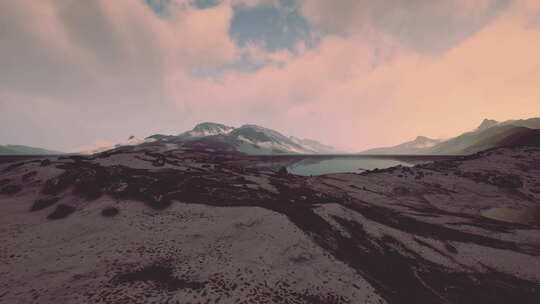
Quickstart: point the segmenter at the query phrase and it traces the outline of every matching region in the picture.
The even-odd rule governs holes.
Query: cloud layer
[[[237,125],[248,123],[261,124],[295,136],[312,138],[356,151],[373,146],[396,144],[419,135],[446,137],[473,128],[485,117],[500,119],[521,118],[540,115],[540,21],[540,7],[535,0],[515,0],[449,1],[392,1],[392,6],[383,6],[380,1],[306,1],[234,0],[217,1],[203,8],[194,1],[171,0],[163,4],[166,14],[157,12],[144,2],[136,0],[94,1],[61,0],[21,1],[0,1],[0,143],[29,144],[68,151],[93,142],[119,142],[131,135],[146,136],[158,132],[176,134],[201,121],[214,121]],[[291,48],[267,48],[262,32],[260,40],[239,44],[240,30],[231,28],[240,7],[273,7],[272,14],[298,14],[309,27],[309,36],[303,31]],[[293,30],[297,21],[283,24],[283,31]]]

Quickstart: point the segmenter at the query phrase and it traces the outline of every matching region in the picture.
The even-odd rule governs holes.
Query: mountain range
[[[393,147],[375,148],[364,151],[363,154],[422,154],[428,149],[433,147],[438,144],[442,142],[442,140],[433,139],[423,136],[418,136],[415,140],[403,143],[399,145]]]
[[[391,147],[377,148],[371,149],[361,152],[361,154],[392,154],[396,155],[403,154],[445,155],[451,155],[472,154],[484,150],[498,147],[527,145],[530,146],[540,146],[540,118],[532,118],[523,120],[510,120],[502,122],[486,119],[474,130],[464,133],[456,137],[446,140],[431,139],[423,136],[418,136],[415,140]]]
[[[306,154],[333,154],[342,152],[335,148],[310,139],[302,139],[286,136],[274,130],[256,125],[251,124],[247,124],[237,128],[217,123],[207,122],[196,125],[192,130],[176,135],[165,135],[159,134],[153,135],[145,139],[144,147],[152,146],[157,147],[180,148],[210,151],[237,152],[254,155],[275,154],[289,154],[293,153]]]
[[[130,136],[127,140],[121,142],[114,145],[100,147],[98,148],[93,148],[88,150],[84,150],[76,151],[76,154],[84,154],[88,155],[98,153],[104,152],[110,150],[141,145],[141,144],[154,141],[154,140],[149,138],[145,139],[141,139],[134,136]]]
[[[62,152],[54,151],[41,148],[34,147],[21,145],[0,145],[0,155],[54,155],[63,154]]]
[[[156,134],[143,139],[132,136],[126,140],[115,145],[97,148],[86,151],[79,151],[80,154],[91,154],[103,152],[109,150],[128,150],[151,149],[160,151],[175,149],[183,149],[212,152],[217,151],[222,152],[241,153],[254,155],[289,154],[339,154],[345,152],[312,139],[302,139],[291,136],[286,136],[274,130],[253,124],[247,124],[237,128],[214,122],[205,122],[197,125],[191,130],[175,135]],[[375,148],[364,151],[359,154],[382,155],[456,155],[469,154],[492,148],[513,145],[521,145],[540,146],[540,117],[521,120],[510,120],[502,122],[488,119],[484,119],[476,129],[447,140],[433,139],[423,136],[418,136],[414,140],[390,147]],[[16,145],[0,145],[0,155],[51,155],[64,153],[35,147]]]

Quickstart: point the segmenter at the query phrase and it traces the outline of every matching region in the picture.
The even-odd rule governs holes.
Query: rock
[[[113,186],[111,191],[117,193],[121,193],[125,191],[128,187],[128,183],[124,182],[119,182]]]
[[[47,219],[54,220],[62,219],[65,218],[77,210],[74,207],[62,204],[61,204],[57,206],[57,208],[52,213],[47,216]]]
[[[289,174],[289,173],[286,167],[285,166],[281,167],[278,171],[278,175],[280,175],[285,176]]]
[[[1,179],[0,182],[0,186],[2,186],[6,185],[10,183],[10,179],[6,179],[8,178],[4,179]]]
[[[152,162],[153,167],[154,166],[157,167],[161,167],[165,165],[165,159],[164,157],[160,157],[156,159]]]
[[[490,183],[500,187],[503,188],[521,188],[523,187],[523,183],[520,177],[516,175],[497,175],[493,177],[492,177],[490,181]]]
[[[103,209],[101,213],[102,216],[107,217],[113,217],[119,214],[119,210],[115,207],[108,207],[104,209]]]
[[[0,190],[0,194],[4,194],[9,195],[14,194],[22,190],[22,187],[18,185],[7,185]]]
[[[411,193],[411,192],[408,188],[402,187],[397,187],[393,189],[393,192],[397,195],[407,195]]]
[[[43,167],[47,166],[51,164],[51,161],[49,159],[45,159],[40,162],[40,166]]]
[[[44,209],[53,205],[60,200],[59,199],[58,197],[52,197],[54,198],[44,199],[40,199],[35,201],[30,210],[31,211],[38,211]]]
[[[32,171],[30,172],[29,172],[23,175],[22,178],[23,181],[27,181],[32,177],[38,174],[37,173],[36,171]]]

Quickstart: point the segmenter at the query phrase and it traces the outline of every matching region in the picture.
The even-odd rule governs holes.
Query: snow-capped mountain
[[[345,153],[345,152],[334,147],[327,145],[321,143],[315,140],[309,139],[302,139],[294,137],[289,137],[292,141],[305,147],[308,148],[313,151],[316,151],[316,153],[325,154],[336,154]]]
[[[181,134],[179,136],[197,137],[201,137],[218,135],[227,134],[233,131],[236,128],[222,124],[209,122],[205,122],[197,125],[191,130]]]
[[[88,155],[102,152],[118,148],[132,146],[138,146],[144,143],[151,143],[157,140],[149,137],[144,139],[138,138],[134,136],[130,136],[128,139],[117,144],[113,145],[94,146],[84,147],[75,151],[75,153]]]
[[[260,126],[251,124],[247,124],[237,128],[217,123],[206,122],[197,125],[191,130],[175,136],[161,135],[162,134],[153,135],[147,138],[155,140],[159,143],[181,146],[185,148],[194,149],[202,149],[212,151],[220,151],[239,152],[249,154],[277,154],[290,153],[305,154],[338,153],[337,149],[320,143],[316,141],[307,139],[300,139],[286,136],[274,130]]]
[[[532,145],[536,146],[540,145],[540,118],[532,118],[521,120],[511,120],[500,122],[495,120],[485,119],[482,122],[476,129],[444,141],[433,140],[422,136],[417,137],[414,141],[408,142],[392,147],[371,149],[361,153],[364,154],[423,154],[450,155],[469,154],[496,147],[516,145]]]
[[[380,148],[376,148],[364,151],[362,154],[392,154],[396,155],[405,154],[422,154],[430,148],[434,147],[441,142],[441,140],[433,139],[423,136],[419,136],[412,141],[406,142],[397,146]]]
[[[255,125],[245,125],[236,129],[230,133],[230,136],[241,142],[242,144],[238,146],[238,151],[250,154],[261,154],[284,153],[292,153],[309,154],[318,153],[318,152],[295,142],[290,138],[274,130]]]
[[[218,123],[206,122],[195,125],[194,129],[175,135],[156,134],[143,139],[132,136],[125,141],[114,145],[95,146],[76,151],[81,154],[93,154],[115,149],[125,149],[134,150],[143,149],[164,150],[178,149],[232,152],[237,152],[256,155],[267,154],[330,154],[341,153],[337,149],[314,140],[291,137],[286,136],[274,130],[253,124],[247,124],[237,128]]]

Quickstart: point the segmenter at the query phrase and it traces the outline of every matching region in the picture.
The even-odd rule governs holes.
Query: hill
[[[65,154],[62,152],[54,151],[41,148],[34,147],[21,145],[0,145],[0,155],[54,155]]]

